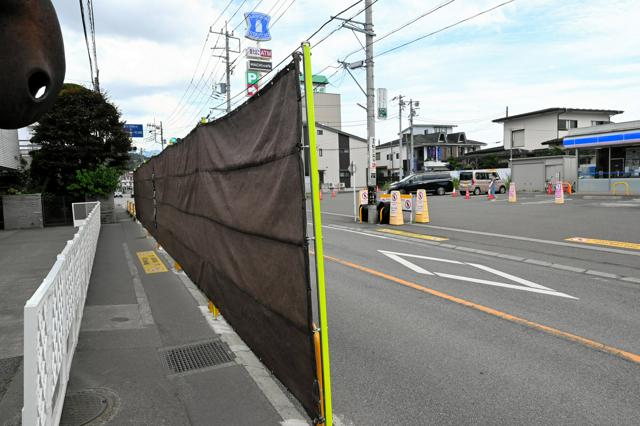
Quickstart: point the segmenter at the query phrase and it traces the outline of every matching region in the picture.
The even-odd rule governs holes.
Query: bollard
[[[513,182],[511,182],[509,186],[509,191],[508,202],[513,203],[517,202],[516,188],[516,184]]]
[[[417,223],[429,223],[430,221],[428,209],[427,195],[424,189],[417,190],[416,199],[415,212],[416,210],[415,221]]]
[[[404,223],[402,205],[401,197],[399,191],[391,191],[391,201],[390,208],[389,225],[403,225]]]
[[[556,182],[555,196],[554,203],[557,204],[564,204],[564,194],[562,182],[558,182],[557,184]]]

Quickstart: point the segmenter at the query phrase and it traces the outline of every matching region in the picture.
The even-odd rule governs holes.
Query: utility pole
[[[402,118],[402,113],[404,109],[405,103],[403,100],[404,96],[402,95],[398,95],[391,100],[398,100],[399,114],[399,130],[398,134],[399,142],[399,158],[400,164],[399,177],[400,181],[404,176],[404,167],[403,163],[404,159],[403,146]]]
[[[409,105],[410,111],[409,115],[410,127],[410,162],[411,160],[410,168],[410,172],[413,173],[415,172],[414,155],[414,141],[413,120],[413,116],[417,115],[416,108],[419,107],[419,101],[414,101],[410,98]]]
[[[365,0],[365,34],[366,78],[367,106],[367,135],[370,164],[369,166],[368,189],[368,223],[376,223],[377,216],[376,197],[376,181],[375,158],[375,111],[373,46],[373,40],[374,36],[373,29],[372,4],[372,0]]]
[[[511,135],[510,146],[510,160],[509,167],[512,167],[511,163],[513,159],[513,140]],[[505,115],[506,118],[508,118],[509,114],[509,108],[510,107],[506,106]]]
[[[153,134],[154,138],[154,143],[157,143],[156,137],[159,131],[161,142],[160,140],[161,146],[161,150],[165,149],[164,148],[163,126],[162,122],[161,120],[159,125],[155,123],[155,119],[154,118],[154,123],[151,123],[147,124],[147,128],[149,133]]]
[[[226,37],[225,38],[225,48],[214,46],[212,50],[224,49],[224,55],[213,55],[213,56],[222,58],[225,60],[226,70],[226,112],[229,113],[231,109],[231,100],[230,93],[231,95],[230,77],[232,73],[230,57],[230,52],[236,53],[240,53],[240,39],[234,36],[233,30],[230,34],[227,28],[227,22],[225,22],[225,27],[218,32],[215,32],[210,29],[210,33]],[[230,44],[228,40],[233,39],[238,41],[238,49],[236,50],[230,49]]]

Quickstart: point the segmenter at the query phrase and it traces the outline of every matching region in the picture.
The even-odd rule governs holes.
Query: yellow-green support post
[[[306,102],[307,126],[309,143],[312,203],[316,270],[317,286],[318,316],[319,314],[322,361],[322,382],[323,386],[325,425],[332,426],[332,402],[330,368],[330,360],[328,338],[328,328],[326,302],[325,279],[323,245],[320,203],[320,188],[319,181],[315,115],[312,79],[311,56],[309,43],[305,41],[302,45],[303,54],[305,98]]]

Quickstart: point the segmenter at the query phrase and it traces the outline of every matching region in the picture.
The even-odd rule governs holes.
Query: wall
[[[31,228],[43,228],[43,220],[41,194],[29,194],[27,195],[3,195],[2,199],[4,219],[4,230]]]
[[[555,171],[560,172],[560,179],[565,182],[569,182],[573,184],[577,181],[577,165],[575,156],[552,156],[550,157],[537,157],[518,159],[514,159],[511,166],[512,174],[512,180],[516,185],[518,190],[530,192],[543,192],[546,188],[547,182],[555,180]]]
[[[317,123],[320,123],[341,130],[341,107],[340,103],[341,101],[340,94],[326,93],[318,93],[314,93],[315,115],[315,119]],[[305,103],[302,101],[302,111],[303,123],[306,123],[306,112]]]
[[[591,113],[570,112],[566,113],[554,113],[525,117],[518,119],[510,120],[503,122],[503,140],[504,146],[507,150],[511,148],[511,131],[525,129],[525,145],[523,149],[531,150],[547,148],[549,147],[540,143],[568,135],[566,131],[558,130],[558,119],[574,120],[578,120],[578,127],[591,127],[591,120],[602,121],[609,121],[609,115],[601,113]]]
[[[355,162],[356,166],[355,185],[358,188],[367,187],[366,170],[368,166],[367,143],[354,138],[350,138],[349,142],[350,146],[350,153],[351,161]]]
[[[20,153],[18,137],[18,130],[8,130],[0,129],[0,168],[18,169],[20,166]]]

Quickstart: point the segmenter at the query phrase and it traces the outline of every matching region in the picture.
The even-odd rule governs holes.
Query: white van
[[[460,179],[459,190],[461,194],[465,194],[468,188],[470,193],[477,195],[488,193],[492,175],[495,179],[495,192],[497,193],[504,194],[507,190],[505,182],[500,177],[495,169],[485,169],[483,170],[470,170],[460,171],[459,178]]]

